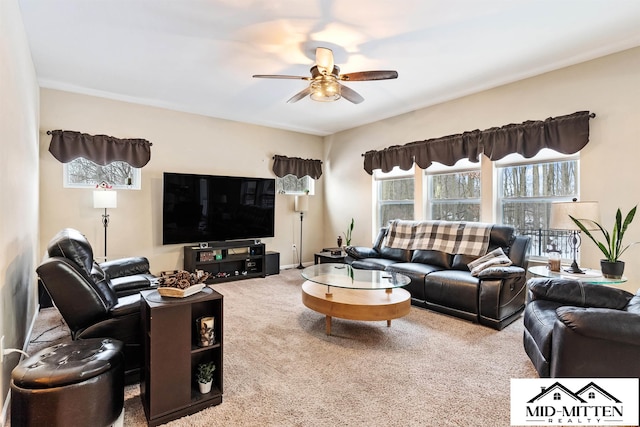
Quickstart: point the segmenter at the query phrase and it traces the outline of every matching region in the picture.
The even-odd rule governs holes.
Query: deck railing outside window
[[[560,230],[532,229],[524,229],[522,230],[516,229],[516,233],[520,235],[527,235],[531,237],[531,243],[528,254],[529,256],[540,257],[548,257],[548,251],[552,249],[560,251],[562,259],[573,259],[573,253],[570,244],[572,237],[572,231]]]

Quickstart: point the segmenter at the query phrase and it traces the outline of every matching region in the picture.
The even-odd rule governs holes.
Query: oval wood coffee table
[[[331,318],[335,317],[352,320],[373,321],[386,320],[389,328],[392,320],[409,314],[411,304],[410,293],[400,288],[410,283],[410,277],[400,274],[374,270],[360,270],[344,264],[325,263],[307,267],[302,272],[302,276],[307,280],[302,286],[302,301],[305,306],[326,316],[326,334],[331,335]]]

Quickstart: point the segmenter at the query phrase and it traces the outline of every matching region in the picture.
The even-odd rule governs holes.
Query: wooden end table
[[[330,252],[332,251],[322,251],[314,254],[314,264],[331,263],[344,263],[346,255],[346,252],[342,251],[339,255],[335,255]]]

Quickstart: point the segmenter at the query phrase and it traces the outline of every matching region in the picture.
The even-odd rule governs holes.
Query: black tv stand
[[[265,249],[265,244],[255,240],[238,240],[223,242],[206,242],[206,245],[184,246],[184,269],[188,271],[203,270],[211,275],[207,282],[208,284],[266,276]]]

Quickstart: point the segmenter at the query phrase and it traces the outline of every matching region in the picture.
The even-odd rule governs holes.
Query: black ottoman
[[[13,369],[11,377],[11,427],[28,426],[108,426],[114,424],[119,418],[123,410],[124,398],[124,358],[122,354],[123,345],[121,341],[105,338],[95,338],[75,341],[46,348],[27,358]]]

